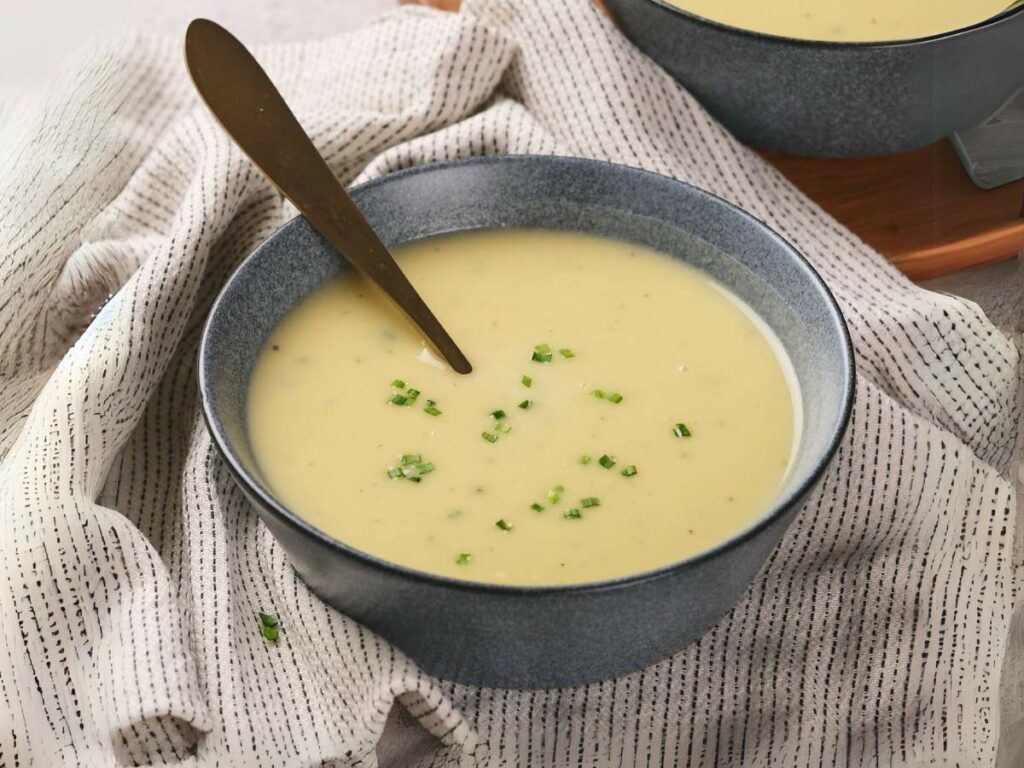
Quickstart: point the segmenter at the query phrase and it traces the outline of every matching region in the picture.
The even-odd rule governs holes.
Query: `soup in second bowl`
[[[650,570],[705,550],[741,531],[766,511],[780,490],[799,431],[799,410],[789,362],[769,329],[744,303],[702,273],[668,256],[627,243],[577,233],[515,230],[487,230],[432,238],[395,249],[398,262],[475,365],[471,375],[459,376],[437,360],[414,331],[357,274],[346,273],[313,292],[288,315],[267,341],[251,377],[248,425],[253,452],[268,486],[291,510],[341,542],[392,562],[435,574],[500,584],[549,585],[606,579]]]
[[[781,0],[769,3],[758,0],[666,0],[670,4],[709,20],[752,31],[799,39],[845,42],[874,42],[906,40],[941,34],[977,24],[1006,10],[1011,4],[1010,0]]]

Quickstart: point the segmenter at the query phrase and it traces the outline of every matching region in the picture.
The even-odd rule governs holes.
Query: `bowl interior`
[[[499,157],[435,165],[395,174],[354,189],[352,195],[388,247],[441,233],[491,227],[542,228],[583,231],[637,243],[667,253],[705,271],[752,306],[775,332],[789,355],[799,383],[803,422],[794,461],[776,507],[765,511],[761,522],[778,514],[807,489],[825,464],[844,428],[852,396],[853,364],[845,325],[833,299],[812,269],[782,238],[745,213],[708,193],[659,175],[602,162],[548,157]],[[247,438],[246,407],[249,376],[265,340],[282,318],[309,292],[350,265],[300,217],[291,221],[260,246],[229,280],[211,313],[200,351],[200,384],[205,412],[213,437],[244,482],[286,516],[295,519],[264,484]]]
[[[927,35],[887,40],[841,41],[799,37],[795,37],[750,29],[711,19],[664,0],[641,0],[698,23],[730,32],[735,35],[770,40],[776,40],[789,45],[818,47],[853,48],[880,48],[913,45],[963,34],[993,24],[1001,22],[1006,18],[1019,13],[1024,14],[1024,5],[1016,5],[1008,2],[1005,9],[967,25]]]

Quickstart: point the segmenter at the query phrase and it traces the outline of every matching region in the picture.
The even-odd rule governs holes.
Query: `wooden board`
[[[846,159],[794,158],[766,152],[761,153],[809,196],[913,279],[926,280],[973,266],[1011,258],[1024,248],[1024,180],[990,190],[981,190],[972,183],[950,144],[945,140],[913,152],[889,157]]]
[[[917,151],[896,156],[849,159],[794,158],[768,152],[760,152],[807,195],[913,279],[924,280],[948,274],[970,267],[1011,258],[1024,249],[1024,180],[990,190],[981,190],[970,181],[950,143],[944,140]],[[459,0],[405,0],[453,11],[458,8]]]

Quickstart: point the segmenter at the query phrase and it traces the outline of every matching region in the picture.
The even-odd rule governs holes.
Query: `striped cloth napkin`
[[[394,11],[356,34],[256,50],[335,170],[347,182],[431,161],[491,153],[553,153],[609,159],[675,176],[717,193],[766,221],[805,253],[834,291],[850,324],[860,373],[850,430],[826,478],[738,605],[697,643],[645,671],[589,687],[536,692],[478,689],[431,679],[394,648],[312,597],[234,485],[201,423],[196,393],[196,349],[205,312],[232,267],[294,212],[229,142],[191,92],[177,42],[137,37],[91,49],[47,88],[0,104],[0,766],[239,765],[723,766],[1019,766],[1024,681],[1002,679],[1015,598],[1013,560],[1020,410],[1018,349],[970,301],[917,289],[710,119],[690,96],[640,53],[584,0],[474,0],[457,16],[414,7]],[[261,609],[279,615],[283,632],[277,645],[262,639],[256,617]]]

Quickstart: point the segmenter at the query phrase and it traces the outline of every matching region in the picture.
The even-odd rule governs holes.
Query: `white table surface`
[[[0,88],[30,86],[41,82],[54,73],[68,53],[98,35],[115,35],[135,28],[180,37],[191,18],[205,16],[225,25],[246,43],[293,40],[325,36],[359,26],[383,10],[396,6],[398,0],[173,0],[169,2],[158,0],[0,0]]]

